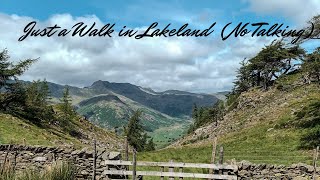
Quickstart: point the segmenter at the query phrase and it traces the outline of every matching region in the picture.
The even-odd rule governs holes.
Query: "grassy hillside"
[[[92,139],[96,138],[99,146],[106,147],[113,149],[116,149],[122,146],[122,140],[115,136],[116,135],[96,126],[87,121],[83,120],[70,120],[73,126],[80,134],[73,136],[58,126],[50,124],[36,125],[27,120],[22,119],[6,114],[0,114],[0,144],[6,144],[10,143],[17,144],[38,145],[49,146],[63,146],[79,148],[90,146],[92,146]]]
[[[309,146],[310,151],[304,147],[309,144],[306,141],[311,135],[316,135],[319,122],[319,114],[320,108],[314,105],[320,102],[320,86],[317,84],[303,85],[300,80],[301,75],[299,73],[281,77],[283,78],[277,80],[276,85],[266,92],[258,89],[252,89],[248,92],[243,93],[234,104],[235,109],[231,110],[224,116],[224,120],[219,122],[207,125],[198,129],[192,134],[185,137],[181,140],[177,142],[169,148],[154,152],[142,153],[138,158],[139,160],[166,161],[172,159],[176,161],[191,162],[210,162],[213,137],[218,135],[218,148],[223,145],[225,152],[225,160],[237,159],[237,161],[246,160],[256,163],[283,164],[289,164],[301,162],[310,164],[312,161],[312,146]],[[309,124],[309,126],[302,126],[299,124]]]

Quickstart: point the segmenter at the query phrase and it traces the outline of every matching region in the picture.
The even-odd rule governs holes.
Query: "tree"
[[[49,121],[55,118],[53,116],[53,108],[48,103],[48,99],[50,99],[50,92],[46,80],[42,81],[38,80],[39,81],[34,81],[30,84],[26,85],[25,90],[26,94],[25,105],[25,116],[29,118],[28,119],[38,122],[45,120]]]
[[[320,39],[320,14],[315,16],[312,19],[307,22],[308,26],[309,27],[305,28],[306,30],[306,31],[302,37],[299,41],[300,44],[305,42],[309,40],[316,39]]]
[[[147,143],[145,149],[145,151],[151,151],[155,150],[155,145],[153,141],[153,138],[150,138]]]
[[[0,53],[0,91],[0,111],[5,111],[11,113],[19,113],[22,109],[23,111],[23,107],[25,104],[25,97],[26,93],[22,86],[22,84],[18,82],[18,76],[22,75],[36,60],[37,59],[29,59],[21,61],[18,63],[14,65],[13,63],[9,61],[10,55],[9,57],[8,52],[6,49],[1,52]]]
[[[234,83],[234,89],[235,93],[240,94],[240,93],[248,90],[252,85],[251,72],[248,65],[248,63],[245,58],[244,60],[240,62],[240,67],[237,71],[236,80]]]
[[[5,48],[0,54],[0,89],[4,88],[8,88],[14,86],[14,85],[18,79],[17,77],[23,74],[36,60],[37,59],[29,59],[21,61],[15,65],[11,62],[9,61],[10,55],[9,57],[8,52]]]
[[[65,127],[69,126],[70,125],[69,122],[71,119],[75,118],[76,114],[76,112],[74,111],[71,103],[72,99],[69,92],[69,88],[68,86],[64,89],[62,97],[60,100],[59,109],[60,110],[62,114],[61,118],[62,118],[61,120]]]
[[[224,103],[221,99],[212,106],[213,107],[200,107],[197,111],[197,117],[198,118],[194,119],[194,123],[189,126],[189,128],[187,132],[188,134],[193,132],[198,128],[206,124],[214,122],[216,123],[221,120],[223,119],[224,114],[225,110]]]
[[[64,90],[62,98],[60,100],[60,109],[63,114],[63,115],[66,121],[66,119],[74,118],[73,117],[75,116],[75,112],[74,111],[71,103],[72,99],[69,92],[69,87],[67,86]]]
[[[142,126],[140,123],[140,118],[142,113],[139,109],[138,112],[137,110],[129,120],[128,125],[125,129],[127,131],[125,132],[128,139],[129,144],[133,147],[138,151],[143,151],[146,143],[146,134],[145,134]]]
[[[254,78],[253,86],[258,86],[262,85],[263,89],[266,90],[271,85],[272,85],[271,81],[278,78],[280,76],[286,74],[291,71],[293,67],[292,62],[294,60],[300,60],[304,57],[305,51],[298,46],[287,46],[281,41],[273,41],[272,43],[264,48],[253,58],[249,60],[251,68],[250,69],[252,75]]]
[[[261,87],[266,91],[270,85],[271,86],[273,81],[279,77],[288,73],[292,71],[295,65],[291,62],[303,61],[302,60],[305,54],[305,50],[297,46],[287,45],[282,41],[273,41],[271,44],[265,47],[254,57],[246,61],[241,62],[241,66],[238,72],[237,78],[234,84],[235,84],[234,93],[239,94],[242,92],[246,91],[250,88],[256,86]]]
[[[307,55],[302,66],[303,73],[305,74],[305,80],[309,82],[310,83],[311,81],[315,81],[320,83],[320,47],[319,47],[312,53]]]
[[[194,120],[194,122],[197,118],[198,120],[198,109],[196,103],[194,103],[193,106],[192,113],[192,117]]]

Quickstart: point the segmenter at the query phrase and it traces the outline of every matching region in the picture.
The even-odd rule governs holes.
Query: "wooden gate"
[[[232,180],[237,179],[237,174],[238,168],[234,165],[222,165],[210,164],[190,163],[168,162],[145,162],[139,161],[135,162],[131,161],[113,160],[106,160],[105,163],[106,165],[115,166],[121,166],[125,167],[132,166],[132,170],[128,170],[124,169],[123,170],[109,169],[104,171],[103,174],[113,175],[132,176],[132,179],[136,179],[136,176],[154,176],[158,177],[162,180],[166,177],[169,177],[169,179],[174,179],[175,176],[180,179],[187,178],[194,178],[217,179],[228,179]],[[183,168],[213,169],[213,172],[219,172],[216,174],[191,173],[183,172]],[[160,171],[136,171],[137,166],[154,167],[158,167]],[[165,167],[167,167],[169,171],[168,172],[164,172]],[[174,168],[179,169],[179,172],[174,172]]]

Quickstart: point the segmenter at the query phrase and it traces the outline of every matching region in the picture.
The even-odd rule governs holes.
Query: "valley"
[[[200,107],[203,106],[212,106],[219,100],[215,95],[203,94],[199,94],[182,91],[172,90],[161,92],[156,92],[151,89],[141,87],[126,83],[111,83],[107,81],[96,81],[91,86],[82,88],[69,86],[72,102],[75,107],[77,112],[85,117],[91,122],[100,127],[113,131],[119,135],[123,135],[123,127],[127,125],[129,119],[136,110],[142,111],[141,122],[145,131],[153,138],[158,148],[162,148],[184,136],[189,127],[192,122],[191,113],[193,105],[196,104]],[[52,83],[48,83],[53,98],[50,100],[54,103],[58,102],[62,95],[65,86]],[[223,95],[219,95],[220,99]]]

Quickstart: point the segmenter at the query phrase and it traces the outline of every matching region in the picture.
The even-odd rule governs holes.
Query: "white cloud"
[[[34,19],[27,17],[23,17],[12,15],[0,14],[0,20],[2,24],[0,31],[0,49],[7,48],[13,60],[40,57],[40,60],[25,73],[22,78],[27,80],[44,79],[57,83],[81,86],[87,86],[97,80],[105,80],[115,82],[127,82],[146,87],[150,87],[158,91],[173,89],[201,92],[212,92],[230,89],[235,76],[235,72],[239,62],[245,57],[249,57],[255,54],[267,41],[266,39],[249,37],[248,39],[243,38],[231,39],[224,41],[217,37],[211,38],[152,38],[137,40],[133,38],[123,38],[115,36],[112,38],[96,37],[98,38],[86,37],[80,38],[68,36],[64,37],[30,37],[22,42],[18,42],[18,39],[22,34],[23,29],[25,25]],[[86,22],[90,24],[95,21],[100,28],[103,24],[100,19],[95,16],[76,17],[66,14],[53,15],[49,20],[38,22],[43,27],[50,25],[57,24],[64,27],[69,27],[80,21]]]
[[[267,0],[269,1],[261,0],[246,0],[244,1],[249,2],[250,6],[250,10],[256,12],[256,13],[269,14],[278,14],[283,15],[287,18],[289,18],[297,22],[298,23],[304,23],[309,20],[314,16],[319,14],[320,12],[320,1],[318,0]]]

